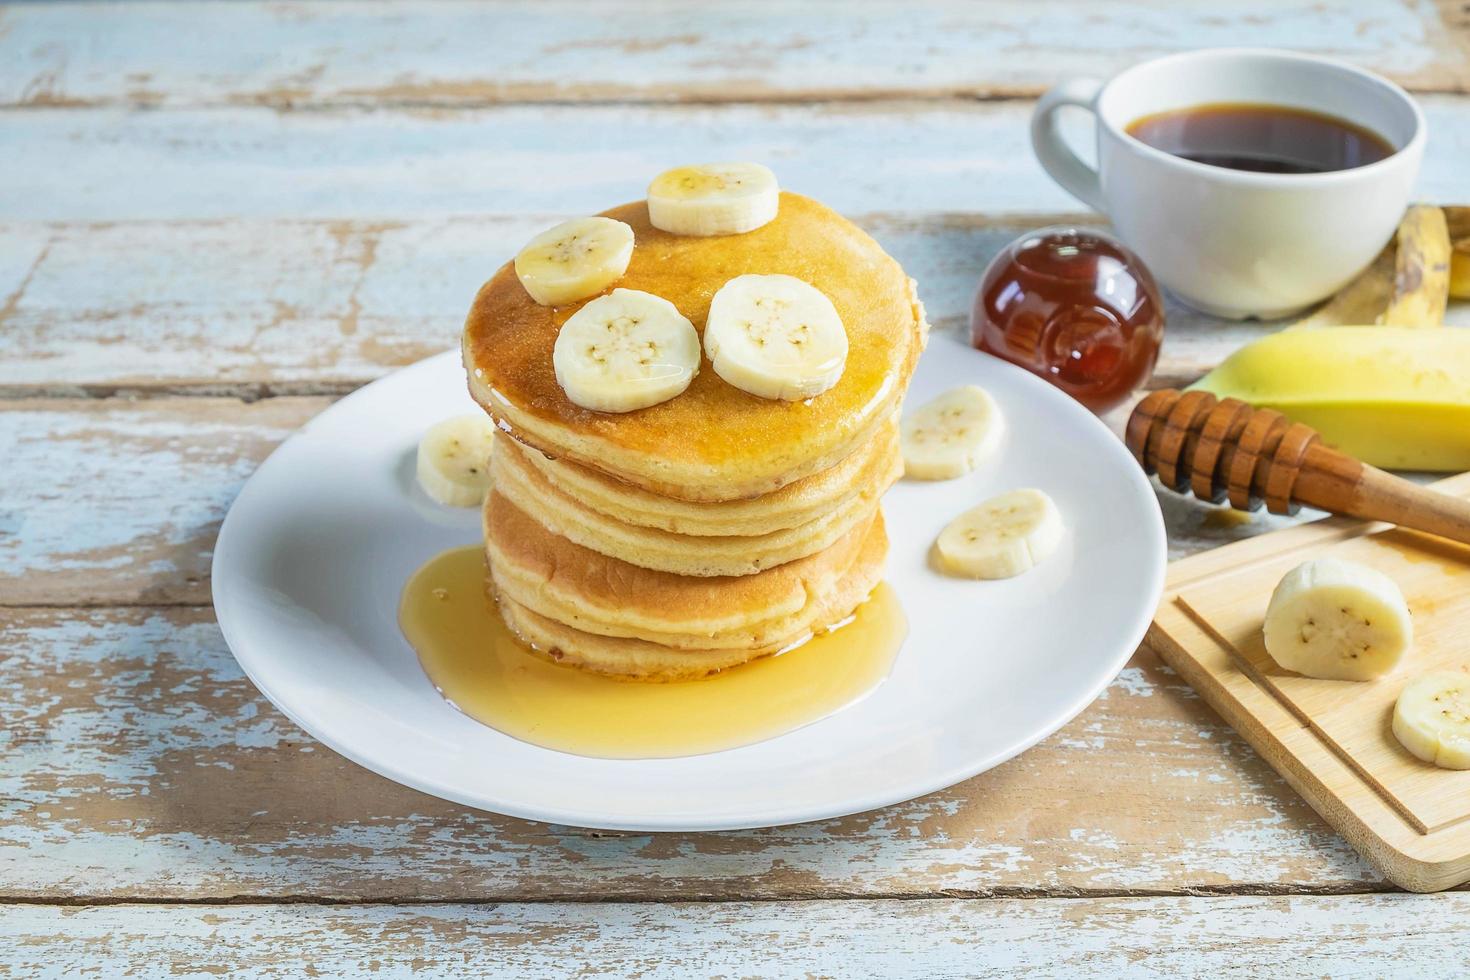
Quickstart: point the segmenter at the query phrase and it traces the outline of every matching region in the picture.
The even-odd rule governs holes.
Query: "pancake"
[[[685,393],[658,405],[622,414],[593,412],[571,403],[556,381],[551,354],[558,330],[582,303],[554,309],[534,304],[508,263],[479,291],[464,328],[463,353],[471,393],[515,438],[552,456],[572,461],[659,494],[691,501],[727,501],[759,496],[836,465],[876,432],[898,406],[928,330],[911,279],[867,234],[825,206],[799,195],[783,192],[777,218],[746,234],[703,238],[673,235],[651,227],[643,200],[604,213],[633,227],[636,243],[628,269],[615,286],[646,291],[670,301],[702,332],[712,295],[730,278],[747,273],[795,275],[831,298],[849,335],[849,353],[842,377],[832,389],[804,402],[759,399],[718,378],[706,360]]]
[[[903,474],[896,417],[883,424],[876,436],[837,464],[771,493],[750,499],[702,504],[660,496],[569,461],[550,458],[509,438],[497,441],[496,450],[519,455],[555,488],[600,513],[625,523],[688,535],[713,536],[749,536],[766,534],[806,524],[845,504],[853,495],[880,495]]]
[[[691,648],[679,649],[646,640],[589,633],[540,614],[497,590],[496,600],[507,625],[537,651],[556,660],[595,672],[647,680],[675,680],[697,677],[787,649],[843,621],[867,598],[880,579],[887,545],[880,517],[867,530],[846,572],[811,603],[806,624],[784,637],[754,646],[718,649]]]
[[[820,623],[821,603],[832,594],[858,561],[873,558],[875,576],[887,547],[880,513],[821,552],[755,575],[731,577],[688,577],[638,567],[598,553],[553,534],[497,492],[490,493],[484,513],[486,551],[496,591],[540,615],[582,631],[605,636],[649,640],[665,646],[695,649],[769,650],[784,645]]]
[[[858,488],[858,492],[805,524],[760,535],[744,536],[695,536],[629,524],[601,513],[552,484],[525,456],[507,446],[514,440],[496,439],[490,467],[493,488],[551,532],[597,552],[642,567],[687,576],[745,576],[816,553],[829,546],[860,523],[868,522],[887,483]]]

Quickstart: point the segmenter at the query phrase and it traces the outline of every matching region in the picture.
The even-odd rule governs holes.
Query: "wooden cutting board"
[[[1470,773],[1440,769],[1414,758],[1398,744],[1391,731],[1392,708],[1407,680],[1426,670],[1470,670],[1470,547],[1382,524],[1331,518],[1246,540],[1176,562],[1171,567],[1163,599],[1147,640],[1314,808],[1388,878],[1405,889],[1422,892],[1444,890],[1470,879]],[[1403,665],[1390,676],[1367,683],[1311,679],[1279,668],[1265,651],[1260,630],[1270,594],[1281,577],[1298,563],[1323,556],[1341,557],[1376,567],[1398,581],[1414,615],[1415,645]],[[1470,473],[1437,483],[1440,491],[1470,497]]]

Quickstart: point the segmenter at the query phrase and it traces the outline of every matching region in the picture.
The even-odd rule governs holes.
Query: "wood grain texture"
[[[1470,774],[1442,769],[1414,758],[1396,740],[1389,724],[1399,693],[1407,679],[1432,670],[1455,671],[1466,668],[1465,642],[1470,636],[1470,549],[1416,533],[1392,530],[1322,547],[1286,548],[1269,562],[1258,563],[1218,581],[1200,582],[1181,592],[1178,600],[1238,657],[1242,669],[1338,751],[1424,834],[1470,818]],[[1305,559],[1334,558],[1378,569],[1401,589],[1413,616],[1413,647],[1404,665],[1390,676],[1368,683],[1314,678],[1281,669],[1266,650],[1262,627],[1271,593],[1284,574]],[[1470,831],[1467,827],[1465,865],[1470,875]]]
[[[1172,565],[1164,598],[1147,641],[1355,846],[1400,886],[1422,892],[1449,888],[1470,878],[1470,825],[1461,820],[1425,834],[1436,815],[1426,810],[1417,828],[1406,812],[1364,778],[1382,776],[1381,750],[1393,746],[1389,732],[1367,732],[1371,747],[1357,766],[1332,747],[1330,739],[1346,745],[1342,730],[1310,710],[1292,712],[1292,702],[1270,692],[1284,680],[1262,651],[1232,649],[1243,631],[1254,645],[1256,634],[1228,617],[1242,618],[1236,608],[1209,606],[1207,617],[1198,612],[1217,597],[1201,588],[1215,581],[1228,590],[1254,578],[1257,590],[1265,588],[1299,560],[1346,548],[1354,557],[1365,558],[1379,546],[1364,535],[1395,541],[1377,560],[1390,562],[1397,577],[1408,575],[1406,594],[1420,619],[1427,619],[1422,656],[1431,660],[1453,658],[1461,645],[1446,639],[1438,605],[1452,624],[1457,613],[1463,618],[1463,590],[1412,566],[1411,558],[1462,579],[1467,569],[1464,547],[1398,531],[1376,534],[1383,526],[1336,518],[1314,525],[1241,542]],[[1385,724],[1395,682],[1391,678],[1363,687],[1358,695]],[[1464,810],[1460,773],[1441,773],[1429,801]],[[1445,480],[1440,486],[1462,496],[1470,491],[1470,474]],[[1402,792],[1406,786],[1385,780],[1384,788]],[[1441,591],[1425,595],[1428,582]],[[1401,551],[1407,538],[1413,540],[1413,548]],[[1305,682],[1308,688],[1329,682]]]
[[[345,219],[476,214],[586,214],[641,196],[653,175],[680,162],[730,158],[759,160],[773,167],[785,188],[815,195],[844,214],[967,212],[995,216],[1075,211],[1079,205],[1046,176],[1031,152],[1028,135],[1030,102],[929,102],[902,100],[865,103],[643,106],[542,105],[460,109],[343,109],[290,113],[252,107],[142,111],[127,108],[0,110],[0,155],[6,162],[7,193],[0,201],[0,219],[41,221],[277,217]],[[1470,156],[1470,101],[1440,94],[1420,97],[1432,136],[1415,193],[1425,201],[1458,204],[1465,196],[1462,161]],[[1070,137],[1091,146],[1090,123],[1080,117],[1067,122]]]
[[[0,974],[273,975],[437,972],[745,974],[761,950],[780,956],[766,972],[944,975],[1033,973],[1256,974],[1268,971],[1452,974],[1466,972],[1465,896],[1336,895],[1388,887],[1172,670],[1142,650],[1095,704],[1052,738],[998,769],[941,793],[873,813],[793,827],[719,834],[620,834],[543,825],[467,810],[387,782],[314,743],[262,699],[229,655],[207,606],[213,537],[240,485],[269,450],[343,391],[452,344],[473,290],[531,234],[560,217],[631,199],[670,161],[737,156],[770,161],[785,183],[857,216],[914,275],[940,329],[961,329],[982,267],[1015,232],[1078,209],[1036,166],[1025,139],[1030,97],[1065,73],[1105,73],[1150,55],[1213,44],[1290,43],[1378,69],[1425,94],[1434,141],[1418,191],[1427,200],[1461,200],[1469,131],[1467,16],[1459,2],[1364,0],[1348,10],[1296,0],[1239,4],[1142,0],[1086,8],[1058,0],[843,4],[843,18],[818,5],[584,4],[243,3],[9,5],[0,10],[0,399],[0,622],[0,901],[0,965]],[[1188,382],[1263,327],[1222,324],[1173,307],[1159,383]],[[1319,515],[1243,517],[1164,494],[1172,557]],[[541,902],[529,905],[126,905],[113,902]],[[660,906],[699,899],[781,901]]]
[[[0,968],[41,979],[95,972],[146,979],[243,975],[258,977],[459,975],[684,978],[695,976],[871,976],[924,978],[1046,976],[1212,977],[1381,976],[1451,977],[1470,971],[1470,895],[1109,900],[885,901],[663,905],[211,906],[114,906],[88,909],[0,905]]]
[[[45,901],[320,897],[337,900],[637,900],[1226,891],[1354,891],[1381,887],[1380,879],[1152,654],[1141,652],[1089,710],[1052,737],[1000,768],[943,792],[871,813],[785,828],[708,834],[607,833],[539,824],[474,811],[417,793],[358,768],[305,736],[261,698],[230,656],[207,608],[0,609],[0,819],[0,896]]]
[[[122,400],[0,402],[0,446],[5,446],[5,465],[0,467],[0,605],[93,605],[117,602],[209,602],[208,572],[215,534],[238,489],[270,449],[327,404],[326,400],[282,398],[247,404],[234,399],[199,399],[135,403]]]
[[[5,13],[0,47],[11,54],[0,62],[0,104],[28,106],[258,104],[276,107],[403,104],[447,106],[513,101],[760,101],[868,99],[890,95],[998,97],[1035,94],[1064,74],[1109,74],[1138,60],[1201,46],[1282,45],[1354,61],[1420,90],[1464,91],[1470,78],[1464,49],[1444,30],[1455,6],[1359,0],[1348,8],[1298,1],[1245,0],[1223,9],[1216,3],[1136,0],[1083,7],[1062,0],[1005,0],[978,5],[949,0],[737,5],[627,0],[588,7],[575,2],[462,4],[290,3],[256,1],[217,6],[201,3],[14,7]],[[161,39],[182,37],[189,44],[160,44]]]

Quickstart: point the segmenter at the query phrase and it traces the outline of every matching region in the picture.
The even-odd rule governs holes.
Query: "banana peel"
[[[1397,230],[1395,238],[1363,272],[1311,314],[1295,323],[1291,327],[1348,326],[1371,324],[1419,327],[1442,327],[1449,296],[1470,295],[1470,208],[1415,205],[1409,207]]]
[[[1437,326],[1443,324],[1447,306],[1451,245],[1446,216],[1441,208],[1429,205],[1415,205],[1408,209],[1397,231],[1393,298],[1377,321],[1383,325],[1406,326]]]
[[[1294,323],[1290,327],[1326,327],[1373,323],[1388,307],[1395,297],[1395,272],[1397,248],[1390,242],[1365,270],[1308,316]]]
[[[1450,264],[1449,295],[1456,298],[1470,299],[1470,207],[1444,207],[1452,248]]]
[[[1445,472],[1470,470],[1470,329],[1452,328],[1428,330],[1412,327],[1411,326],[1305,327],[1282,331],[1241,348],[1192,387],[1278,411],[1317,430],[1328,444],[1381,468]]]
[[[1456,244],[1452,253],[1449,287],[1449,293],[1451,297],[1462,299],[1470,299],[1470,238]]]

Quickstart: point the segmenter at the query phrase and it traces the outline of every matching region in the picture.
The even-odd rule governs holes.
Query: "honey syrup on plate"
[[[400,626],[431,682],[454,707],[477,721],[520,740],[559,751],[600,758],[666,758],[714,752],[766,740],[828,716],[866,696],[888,676],[908,627],[893,590],[885,582],[845,623],[790,650],[700,679],[662,683],[615,679],[555,663],[532,652],[505,624],[486,592],[483,548],[476,545],[445,551],[422,566],[405,584],[400,605]]]

